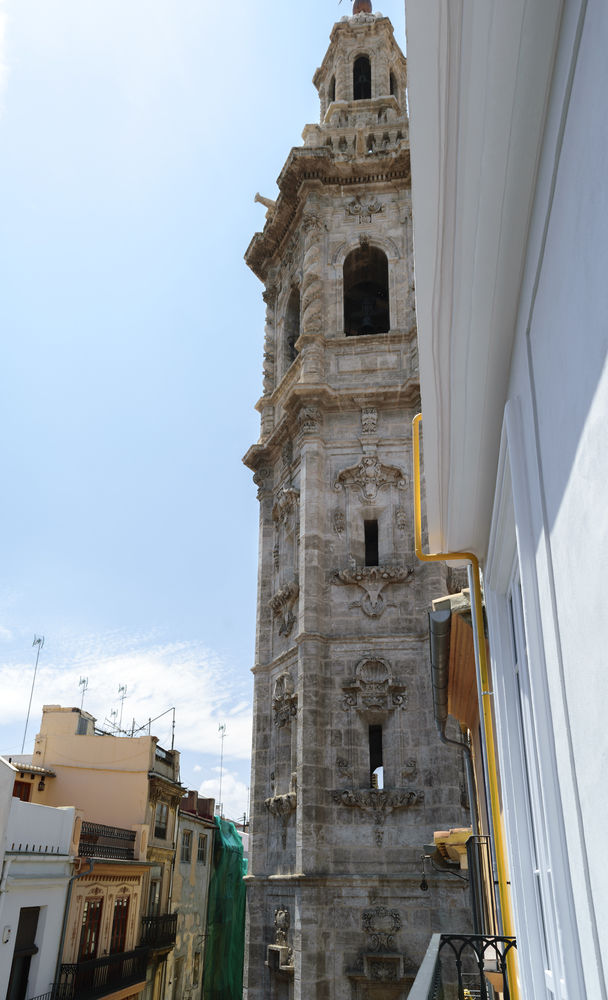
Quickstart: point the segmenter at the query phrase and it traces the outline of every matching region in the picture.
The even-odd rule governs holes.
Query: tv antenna
[[[27,713],[21,752],[23,754],[26,738],[33,695],[34,689],[38,666],[40,652],[44,645],[44,636],[36,636],[35,634],[32,645],[37,647],[35,666]]]
[[[127,695],[127,685],[119,685],[118,690],[119,697],[120,703],[120,715],[118,727],[118,730],[121,731],[122,725],[122,717],[123,713],[124,701]]]
[[[82,676],[79,681],[79,685],[82,689],[81,701],[81,705],[80,707],[82,712],[83,707],[84,697],[89,685],[88,678]]]
[[[223,760],[223,751],[224,741],[226,734],[226,723],[221,723],[218,727],[218,731],[220,736],[221,742],[220,774],[219,789],[219,798],[218,811],[221,818],[223,810],[222,795]]]

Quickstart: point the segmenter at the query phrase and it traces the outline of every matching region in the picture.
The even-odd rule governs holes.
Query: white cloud
[[[217,758],[219,752],[218,725],[227,720],[227,737],[224,743],[224,759],[249,759],[251,744],[251,708],[246,687],[236,673],[201,643],[195,641],[163,642],[156,636],[111,633],[98,636],[66,636],[47,644],[41,654],[30,718],[28,748],[38,727],[43,704],[80,705],[82,692],[79,682],[82,677],[89,678],[83,707],[96,717],[100,728],[110,728],[120,715],[119,686],[126,685],[127,694],[122,707],[122,728],[131,730],[135,719],[135,729],[144,726],[152,719],[151,730],[165,747],[171,744],[172,713],[157,716],[175,706],[175,745],[179,750],[210,754]],[[0,723],[7,725],[23,724],[33,675],[33,661],[0,665],[0,688],[3,692],[0,708]]]
[[[223,815],[227,818],[234,820],[242,820],[244,812],[249,813],[249,804],[248,800],[249,792],[248,786],[233,772],[223,769],[221,791],[223,806]],[[204,797],[216,799],[216,807],[219,806],[219,796],[220,768],[214,768],[215,776],[202,782],[199,788],[199,794]]]

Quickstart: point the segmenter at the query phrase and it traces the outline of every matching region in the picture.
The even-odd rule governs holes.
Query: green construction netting
[[[213,867],[209,886],[207,932],[203,972],[203,1000],[242,1000],[245,921],[245,884],[242,877],[246,874],[247,863],[243,858],[243,844],[234,824],[216,816],[213,852]]]

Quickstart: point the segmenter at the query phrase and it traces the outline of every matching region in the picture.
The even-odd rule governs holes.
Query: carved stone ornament
[[[395,508],[395,523],[399,531],[404,532],[406,531],[408,524],[408,520],[406,511],[400,507]]]
[[[333,529],[339,536],[345,531],[346,525],[346,520],[344,512],[338,509],[336,509],[333,514],[332,520],[333,524]]]
[[[375,434],[377,429],[377,423],[378,413],[376,407],[364,407],[361,411],[361,424],[363,433],[368,434]]]
[[[269,600],[269,605],[275,616],[279,621],[279,635],[289,636],[296,621],[293,611],[294,606],[299,594],[299,584],[295,581],[291,581],[280,588],[278,592]]]
[[[317,406],[303,406],[298,413],[298,421],[300,430],[302,434],[314,433],[319,430],[321,421],[321,412]]]
[[[276,795],[265,800],[265,806],[270,814],[281,819],[283,827],[282,832],[282,847],[286,848],[287,824],[290,815],[296,810],[297,804],[297,791],[290,791],[289,793],[281,795]]]
[[[336,761],[336,765],[338,770],[339,776],[342,781],[352,781],[353,779],[352,770],[349,762],[346,758],[338,757]]]
[[[274,723],[280,728],[285,726],[297,712],[297,697],[294,693],[294,686],[290,673],[286,671],[279,675],[275,683],[272,703],[274,716]]]
[[[287,470],[292,463],[293,459],[293,444],[291,441],[287,441],[284,445],[282,449],[281,455],[283,468]]]
[[[347,215],[351,216],[358,217],[360,223],[363,221],[371,222],[373,215],[381,213],[383,209],[381,202],[376,198],[363,201],[359,195],[346,203],[345,210]]]
[[[364,591],[364,597],[359,601],[351,602],[349,608],[359,608],[368,616],[374,618],[380,617],[387,606],[396,606],[387,604],[382,592],[387,585],[405,582],[413,574],[414,569],[402,566],[386,566],[382,567],[354,567],[343,570],[336,571],[331,579],[334,584],[353,585],[357,586]]]
[[[274,912],[275,942],[277,944],[287,944],[287,936],[290,925],[290,915],[288,909],[283,906],[279,906]]]
[[[253,480],[258,489],[257,495],[258,499],[261,499],[264,493],[269,489],[272,484],[272,470],[266,466],[260,466],[253,475]]]
[[[393,486],[404,490],[406,486],[406,481],[401,470],[397,467],[383,464],[375,455],[364,455],[357,465],[345,469],[339,473],[334,485],[337,491],[347,487],[357,490],[363,503],[374,503],[380,490]]]
[[[273,519],[279,523],[286,524],[293,513],[297,510],[297,506],[299,502],[300,494],[298,490],[292,487],[282,487],[278,494],[272,512]]]
[[[288,944],[288,934],[290,926],[290,917],[289,910],[282,904],[275,909],[274,916],[275,942],[267,947],[267,966],[272,973],[278,974],[279,978],[287,978],[294,974],[293,950]]]
[[[398,910],[390,910],[385,906],[379,905],[364,911],[362,917],[363,930],[371,937],[370,947],[373,952],[391,951],[394,946],[394,935],[400,930],[402,922]]]
[[[391,790],[371,788],[345,789],[333,791],[332,796],[334,801],[349,807],[355,807],[372,814],[376,831],[376,841],[379,846],[382,842],[382,829],[387,815],[398,809],[409,808],[422,803],[424,799],[424,791],[408,789],[399,789]]]
[[[354,679],[347,685],[343,687],[345,693],[344,708],[356,707],[359,711],[373,710],[388,711],[400,707],[404,708],[407,703],[406,688],[402,685],[394,684],[389,664],[383,659],[376,657],[370,657],[360,661],[357,665]]]

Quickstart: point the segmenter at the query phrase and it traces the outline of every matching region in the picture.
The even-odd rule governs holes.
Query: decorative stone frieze
[[[387,604],[382,592],[388,585],[402,583],[408,580],[414,572],[413,568],[402,566],[384,566],[382,567],[352,567],[347,569],[335,571],[332,577],[332,583],[358,587],[365,592],[362,599],[350,603],[349,608],[360,608],[368,617],[377,618],[382,615],[386,607],[396,606]]]
[[[362,200],[361,196],[358,195],[348,202],[345,207],[346,215],[357,217],[360,225],[363,221],[371,222],[373,216],[383,211],[383,204],[376,198]]]
[[[382,843],[383,833],[382,828],[388,815],[397,810],[414,807],[423,803],[425,796],[423,790],[401,789],[390,790],[371,788],[333,790],[332,795],[334,801],[348,807],[358,808],[372,815],[376,829],[374,833],[376,842],[380,847]]]
[[[322,416],[320,410],[317,406],[311,405],[302,407],[299,411],[298,416],[298,422],[300,433],[304,435],[317,433],[320,428]]]
[[[370,948],[372,952],[390,951],[394,949],[394,935],[400,930],[402,922],[400,914],[396,909],[390,909],[385,906],[379,905],[364,911],[362,917],[362,925],[363,929],[370,939]]]
[[[383,464],[375,455],[364,455],[357,465],[345,469],[339,473],[334,484],[337,492],[348,486],[358,493],[362,502],[368,504],[375,502],[380,491],[392,486],[394,486],[403,491],[407,486],[406,480],[402,472],[398,467]]]
[[[377,429],[378,412],[376,407],[368,406],[361,409],[361,418],[362,432],[365,434],[375,434]]]

